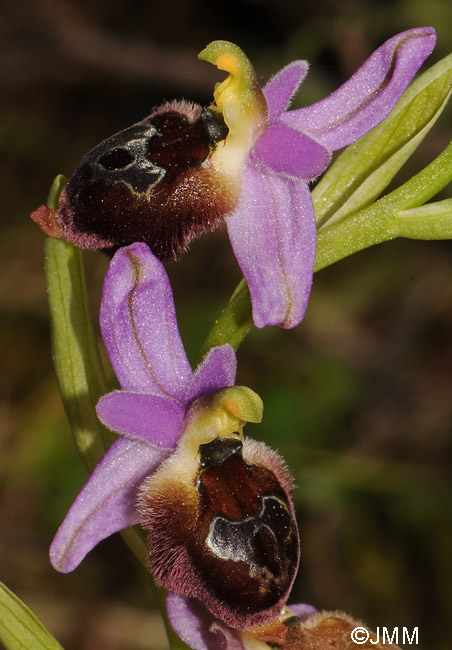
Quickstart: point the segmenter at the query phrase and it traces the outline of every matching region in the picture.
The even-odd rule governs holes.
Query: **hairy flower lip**
[[[291,496],[292,480],[282,459],[264,444],[245,438],[242,447],[231,423],[230,432],[223,440],[237,441],[241,448],[234,453],[224,453],[218,462],[212,460],[201,468],[199,434],[205,427],[195,413],[191,423],[187,426],[177,449],[141,487],[139,505],[143,518],[143,526],[149,533],[151,567],[158,584],[173,592],[200,599],[214,616],[235,628],[244,629],[265,623],[276,616],[284,605],[296,575],[299,561],[299,542]]]
[[[68,240],[80,247],[104,251],[112,255],[119,247],[138,241],[147,243],[159,259],[178,258],[186,249],[193,238],[218,226],[225,214],[233,208],[237,200],[236,186],[226,174],[218,172],[212,164],[212,155],[229,132],[221,115],[191,102],[173,100],[158,107],[146,118],[106,139],[88,152],[80,161],[62,192],[57,211],[41,206],[30,216],[47,235]]]

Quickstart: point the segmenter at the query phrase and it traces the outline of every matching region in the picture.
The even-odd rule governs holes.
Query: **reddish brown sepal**
[[[291,480],[281,459],[262,443],[245,440],[243,452],[237,441],[230,441],[231,447],[202,449],[209,445],[201,445],[201,459],[198,476],[194,476],[192,486],[178,483],[176,474],[172,485],[166,480],[159,484],[158,473],[143,488],[141,506],[143,525],[149,532],[151,566],[159,584],[176,593],[201,600],[214,616],[236,629],[245,629],[262,624],[278,616],[287,598],[297,571],[299,559],[299,538],[290,496]]]
[[[30,217],[46,235],[55,238],[64,238],[64,231],[57,212],[44,205],[42,205],[31,213]]]
[[[159,259],[175,258],[183,252],[193,238],[216,227],[223,216],[232,209],[237,198],[235,187],[209,163],[209,155],[218,142],[225,138],[227,130],[210,111],[186,102],[173,102],[157,109],[145,119],[107,139],[89,152],[78,165],[62,193],[58,211],[63,224],[66,238],[81,247],[111,251],[137,241],[145,241]]]

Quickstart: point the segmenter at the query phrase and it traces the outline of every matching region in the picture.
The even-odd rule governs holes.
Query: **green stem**
[[[248,286],[243,278],[236,288],[229,302],[223,310],[211,329],[201,349],[201,358],[212,348],[219,345],[229,344],[236,350],[249,332],[253,324],[251,309],[251,303]]]

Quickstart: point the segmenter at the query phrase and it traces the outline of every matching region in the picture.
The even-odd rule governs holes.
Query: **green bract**
[[[396,216],[399,236],[414,239],[450,239],[452,228],[452,199],[445,200],[436,202],[418,207],[399,211]]]
[[[452,181],[452,142],[442,154],[423,170],[400,187],[378,201],[346,218],[320,230],[318,234],[318,240],[315,270],[319,270],[362,249],[400,237],[419,239],[439,239],[452,238],[452,219],[448,210],[438,209],[431,204],[415,214],[416,219],[410,220],[411,209],[420,207]]]
[[[106,442],[110,435],[97,418],[94,408],[99,398],[108,390],[87,305],[85,277],[81,250],[65,240],[46,238],[45,247],[45,266],[52,333],[53,361],[64,405],[74,436],[78,448],[88,469],[92,470],[106,450]],[[58,204],[59,195],[64,185],[64,178],[60,176],[55,179],[49,195],[48,207],[53,208]]]
[[[48,631],[39,620],[21,600],[2,583],[0,583],[0,640],[6,650],[62,650],[62,647]]]

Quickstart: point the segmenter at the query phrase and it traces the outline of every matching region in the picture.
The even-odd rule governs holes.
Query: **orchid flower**
[[[143,242],[118,250],[106,275],[100,313],[101,332],[121,389],[103,396],[97,404],[97,415],[108,428],[120,434],[93,472],[68,513],[50,548],[51,563],[61,572],[71,571],[98,542],[115,532],[138,523],[149,533],[149,565],[157,584],[183,596],[196,598],[204,603],[211,614],[235,628],[245,629],[274,618],[285,604],[297,572],[299,560],[299,538],[291,495],[292,480],[282,459],[263,443],[242,437],[244,423],[261,421],[262,401],[247,387],[233,386],[237,361],[232,346],[224,345],[211,349],[195,372],[191,369],[178,331],[171,288],[162,265]]]
[[[308,72],[308,64],[304,61],[295,61],[276,74],[263,89],[264,103],[259,95],[260,90],[249,82],[249,91],[255,99],[252,104],[241,88],[241,71],[237,62],[243,67],[250,65],[237,48],[221,41],[210,44],[199,56],[230,72],[230,77],[215,89],[216,106],[222,110],[229,132],[224,144],[224,151],[213,154],[228,159],[229,139],[237,132],[241,142],[241,151],[248,152],[239,171],[241,189],[238,204],[225,218],[231,243],[250,290],[254,324],[258,327],[277,325],[287,328],[295,327],[304,316],[312,281],[315,255],[316,221],[308,184],[326,169],[330,161],[331,153],[355,141],[380,123],[390,112],[418,69],[431,52],[436,42],[435,32],[431,27],[406,31],[391,38],[378,49],[346,83],[324,100],[305,108],[288,110],[289,103]],[[243,129],[244,116],[255,128]],[[238,147],[235,142],[231,148],[233,156]]]
[[[333,152],[355,141],[379,124],[389,114],[419,68],[432,51],[436,41],[435,29],[426,27],[408,30],[393,37],[379,47],[346,83],[328,97],[308,107],[289,111],[289,103],[307,73],[308,63],[297,60],[281,70],[261,90],[251,63],[237,46],[225,41],[216,41],[207,46],[199,57],[230,73],[227,79],[215,87],[213,105],[205,109],[187,102],[170,102],[154,110],[148,117],[100,144],[85,156],[69,180],[56,211],[41,206],[31,216],[49,236],[65,238],[82,247],[110,250],[138,241],[146,242],[160,260],[178,257],[193,238],[225,221],[234,252],[250,290],[254,322],[257,327],[273,325],[289,328],[296,326],[304,316],[312,282],[316,243],[316,221],[308,184],[327,168]]]
[[[174,450],[183,432],[186,413],[192,404],[201,398],[233,385],[236,371],[236,361],[233,349],[227,345],[212,349],[194,373],[191,368],[178,331],[171,288],[164,269],[145,244],[138,243],[119,251],[112,260],[105,279],[100,316],[101,329],[106,347],[121,388],[101,398],[97,407],[98,417],[111,429],[121,435],[112,445],[95,469],[74,503],[54,539],[50,553],[51,562],[58,571],[67,572],[73,570],[90,550],[103,539],[140,521],[142,517],[136,508],[139,486]]]

